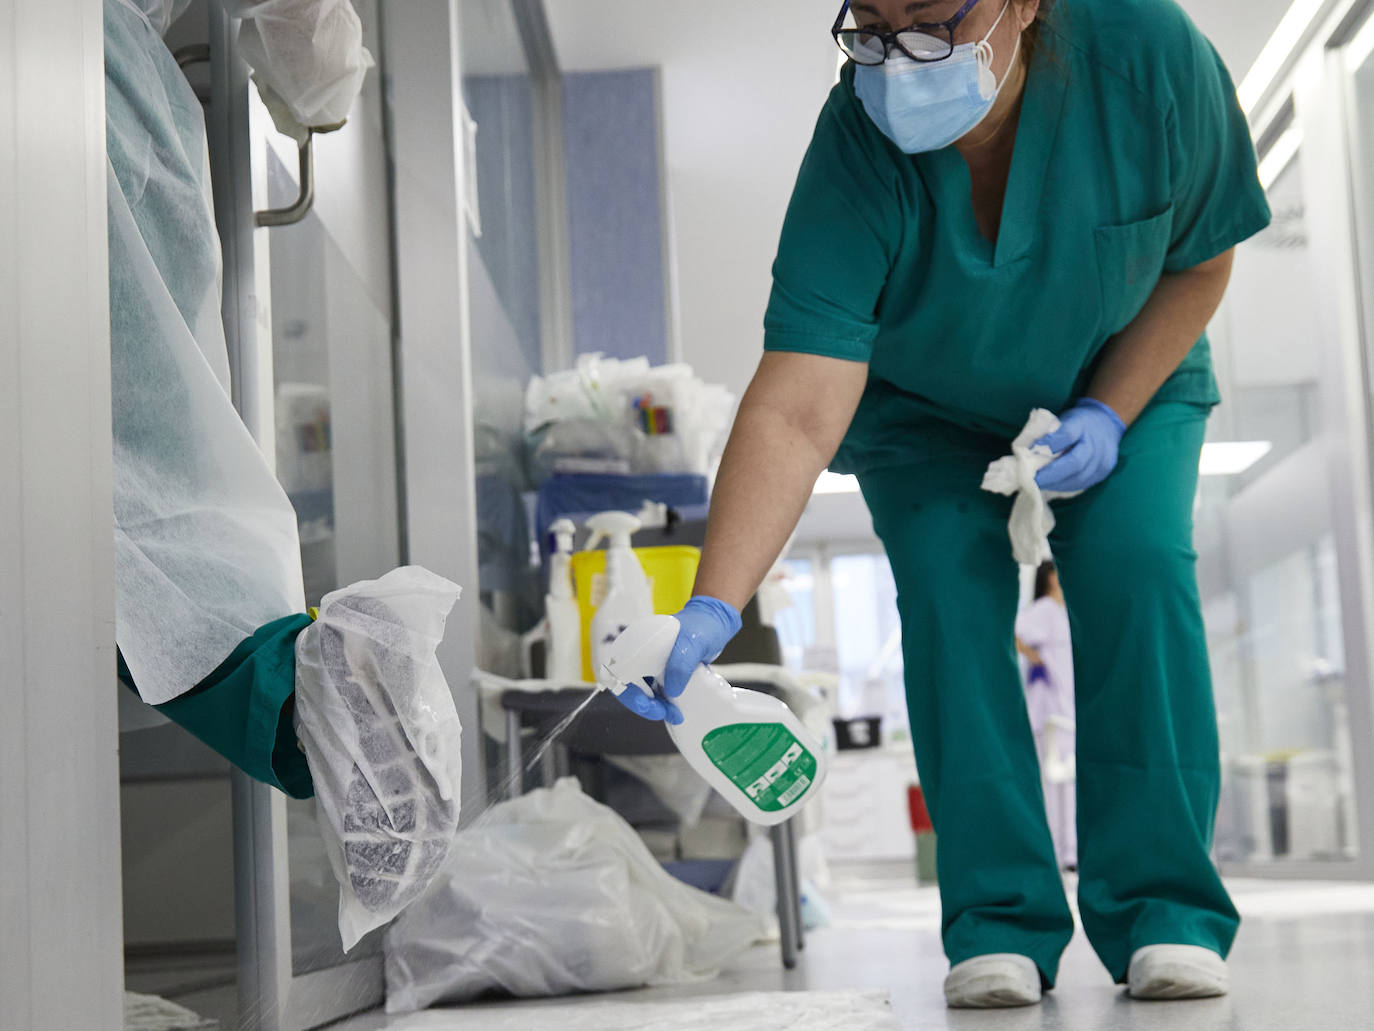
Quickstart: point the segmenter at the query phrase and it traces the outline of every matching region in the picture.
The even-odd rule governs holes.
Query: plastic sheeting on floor
[[[667,1002],[578,1002],[565,1005],[515,1006],[506,1014],[498,1007],[483,1007],[477,1011],[437,1010],[413,1016],[390,1026],[397,1031],[544,1031],[742,1031],[901,1031],[886,992],[839,991],[835,992],[761,992],[719,996],[690,996]]]
[[[761,936],[763,923],[745,908],[674,880],[653,857],[638,835],[616,812],[584,795],[574,778],[565,778],[550,789],[539,789],[495,806],[453,840],[451,856],[431,891],[394,922],[385,935],[387,1012],[402,1013],[478,998],[493,991],[524,997],[702,982],[713,978]]]

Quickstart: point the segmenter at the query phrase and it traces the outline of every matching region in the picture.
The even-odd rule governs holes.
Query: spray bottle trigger
[[[655,693],[652,686],[646,686],[645,680],[657,685],[661,677],[670,651],[680,630],[680,623],[672,616],[657,615],[638,620],[625,628],[610,646],[598,672],[598,681],[618,696],[629,683],[652,697]]]

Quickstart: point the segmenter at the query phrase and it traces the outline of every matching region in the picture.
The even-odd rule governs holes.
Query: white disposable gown
[[[163,703],[196,686],[260,625],[305,609],[296,522],[292,507],[230,401],[228,360],[221,316],[221,262],[211,197],[202,107],[160,37],[187,0],[105,0],[105,18],[117,644],[144,701]],[[244,18],[239,37],[243,53],[305,126],[344,120],[371,61],[361,42],[361,23],[346,0],[226,0],[229,11]]]

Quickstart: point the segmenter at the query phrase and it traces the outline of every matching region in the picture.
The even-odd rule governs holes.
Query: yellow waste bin
[[[677,545],[637,548],[632,549],[644,569],[650,584],[655,614],[676,614],[690,598],[700,557],[700,549],[690,546]],[[606,562],[606,550],[578,551],[572,557],[572,571],[580,613],[583,672],[584,680],[595,682],[590,642],[590,628],[595,611],[605,592],[604,577]]]

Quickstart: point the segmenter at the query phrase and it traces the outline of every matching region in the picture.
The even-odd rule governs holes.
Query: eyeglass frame
[[[886,32],[874,29],[861,29],[845,30],[843,23],[846,15],[850,12],[851,0],[844,0],[831,32],[832,37],[843,54],[849,59],[859,63],[839,41],[841,31],[863,31],[881,41],[884,46],[883,60],[869,67],[877,67],[890,59],[894,47],[909,59],[922,63],[937,63],[948,59],[955,51],[954,32],[981,0],[967,0],[955,15],[943,22],[914,24],[899,30]],[[901,43],[898,37],[908,32],[919,32],[929,36],[929,29],[942,29],[948,33],[950,48],[948,53],[939,58],[919,57],[908,50]]]

